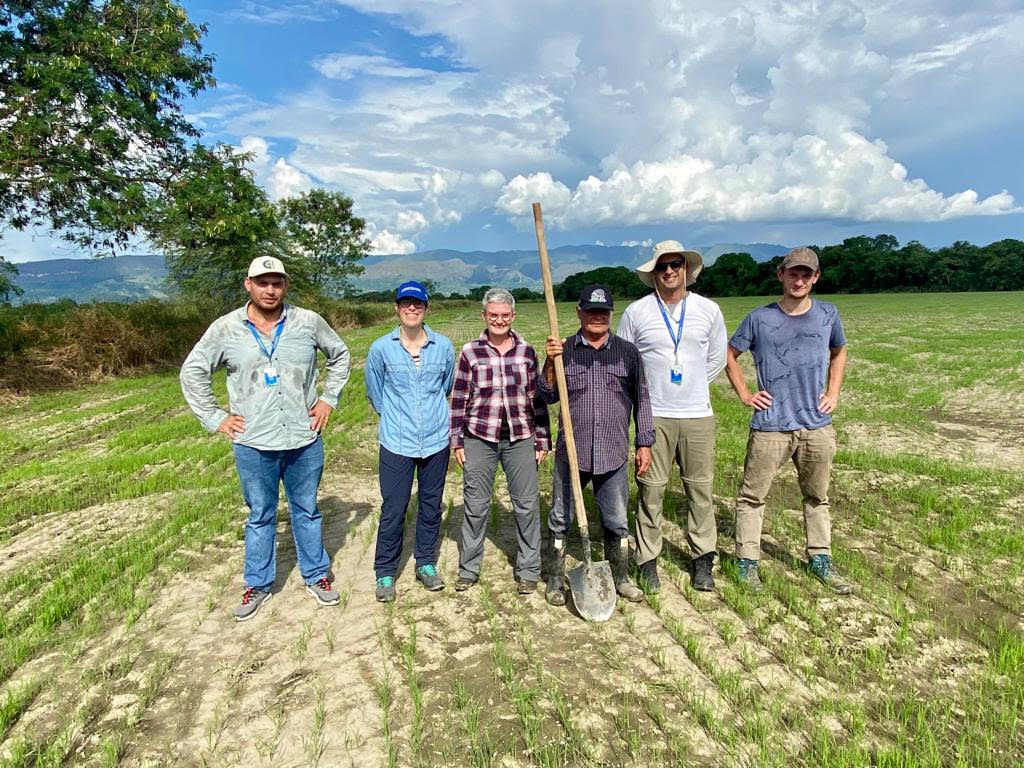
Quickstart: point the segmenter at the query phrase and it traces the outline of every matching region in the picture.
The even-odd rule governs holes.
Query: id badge
[[[276,387],[279,382],[279,377],[275,367],[266,367],[263,372],[263,378],[265,386],[270,387]]]
[[[681,384],[683,380],[683,371],[680,365],[676,364],[671,367],[670,374],[670,382],[673,384]]]

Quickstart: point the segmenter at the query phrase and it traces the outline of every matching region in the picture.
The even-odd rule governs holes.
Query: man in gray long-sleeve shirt
[[[316,499],[324,462],[321,434],[349,376],[349,353],[345,344],[318,313],[283,303],[289,279],[280,259],[260,257],[252,261],[244,285],[251,298],[246,305],[215,320],[185,360],[180,373],[181,386],[188,404],[209,433],[220,432],[231,440],[245,500],[250,512],[245,532],[245,591],[234,615],[239,622],[251,618],[270,597],[275,577],[276,509],[280,484],[283,480],[290,508],[298,565],[307,590],[321,605],[337,605],[340,597],[328,580],[329,559],[323,546],[321,518]],[[226,366],[230,413],[221,408],[212,392],[211,377],[214,370]],[[327,356],[327,377],[321,397],[317,398],[317,349]]]

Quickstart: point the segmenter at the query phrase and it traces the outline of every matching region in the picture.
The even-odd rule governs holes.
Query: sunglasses
[[[678,271],[685,263],[683,259],[679,259],[666,262],[660,262],[654,265],[654,272],[665,272],[669,267],[675,271]]]

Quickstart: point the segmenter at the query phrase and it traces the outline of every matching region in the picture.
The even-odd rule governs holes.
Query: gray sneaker
[[[417,580],[421,582],[426,590],[431,591],[444,590],[445,584],[443,580],[437,572],[435,564],[427,564],[416,568],[415,572]]]
[[[319,604],[327,606],[337,605],[340,601],[340,595],[332,586],[326,577],[323,577],[314,583],[306,585],[306,591],[316,599]]]
[[[376,600],[380,602],[392,602],[396,599],[395,579],[391,576],[380,577],[376,580],[375,595]]]
[[[235,608],[233,614],[236,621],[245,621],[255,616],[263,604],[271,599],[272,593],[268,590],[258,589],[249,587],[245,590],[242,597],[241,604]]]
[[[759,576],[758,567],[758,561],[749,559],[740,558],[737,562],[738,570],[739,582],[753,593],[760,594],[764,592],[764,586]]]

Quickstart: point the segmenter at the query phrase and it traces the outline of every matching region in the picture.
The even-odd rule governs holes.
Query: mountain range
[[[441,292],[465,291],[472,287],[486,285],[541,289],[539,261],[535,250],[481,251],[466,252],[442,249],[407,254],[372,255],[363,260],[364,274],[354,281],[357,290],[372,291],[389,289],[406,279],[430,279]],[[122,255],[115,257],[88,259],[59,259],[20,263],[15,281],[24,292],[19,302],[51,302],[66,298],[81,302],[93,300],[133,301],[146,298],[167,297],[166,270],[162,255]],[[641,246],[578,245],[557,247],[549,251],[554,282],[558,282],[575,273],[604,266],[636,266],[649,258],[650,247]],[[786,246],[757,243],[753,244],[718,244],[696,249],[702,252],[706,265],[711,265],[722,253],[747,252],[759,263],[786,252]]]

